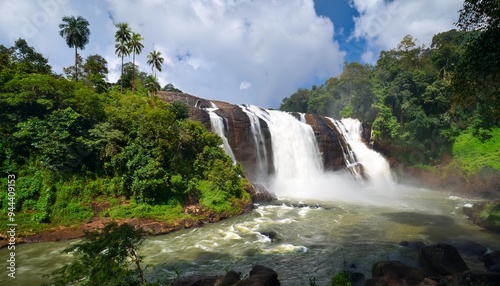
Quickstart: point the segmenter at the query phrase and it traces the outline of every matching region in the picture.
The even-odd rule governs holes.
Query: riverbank
[[[191,218],[180,219],[169,222],[146,218],[135,218],[115,219],[108,217],[100,217],[98,213],[90,220],[84,221],[77,225],[67,226],[56,226],[44,231],[16,237],[16,244],[33,243],[68,240],[80,238],[84,236],[85,232],[99,231],[112,221],[116,222],[119,224],[127,223],[135,227],[141,227],[148,235],[160,235],[183,229],[198,227],[208,223],[215,223],[233,216],[245,213],[253,209],[253,203],[241,205],[241,211],[232,215],[225,213],[220,214],[204,210],[198,205],[189,205],[184,208],[184,214],[191,214]],[[9,242],[9,237],[0,233],[0,248],[6,247]]]

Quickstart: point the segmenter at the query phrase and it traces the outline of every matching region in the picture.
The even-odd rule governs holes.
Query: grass
[[[489,222],[495,225],[496,225],[500,226],[500,203],[488,203],[485,208],[481,215],[484,218]]]
[[[468,130],[457,137],[452,150],[454,160],[454,164],[462,170],[468,175],[473,175],[479,173],[484,168],[490,168],[494,170],[500,171],[500,128],[494,128],[488,132],[487,131],[488,139],[483,140],[473,134],[472,130]]]
[[[349,273],[345,270],[342,271],[336,274],[332,277],[332,281],[331,285],[334,286],[351,286],[352,284],[351,277]]]
[[[147,218],[159,220],[168,222],[172,222],[176,220],[190,217],[190,215],[183,213],[183,209],[180,203],[175,201],[171,201],[169,205],[151,205],[139,203],[132,201],[130,203],[124,204],[118,204],[110,207],[110,209],[101,213],[101,216],[108,216],[114,219],[137,218]]]

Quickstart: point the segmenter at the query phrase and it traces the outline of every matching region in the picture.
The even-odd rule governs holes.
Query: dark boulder
[[[483,260],[484,264],[488,271],[493,272],[500,272],[500,251],[495,251],[493,252],[487,253],[483,255]]]
[[[496,286],[500,285],[500,274],[484,273],[473,273],[469,271],[466,271],[460,275],[459,281],[460,285],[464,285],[485,286]]]
[[[241,274],[234,271],[229,271],[222,279],[222,281],[218,284],[215,285],[224,286],[231,286],[236,285],[241,279]]]
[[[276,194],[271,193],[262,185],[258,184],[254,184],[253,187],[253,191],[249,194],[251,194],[252,200],[254,203],[265,202],[269,202],[277,199],[275,195]]]
[[[222,278],[218,276],[202,276],[194,275],[192,276],[186,276],[175,280],[171,285],[174,286],[212,286],[216,284]]]
[[[463,272],[469,270],[463,259],[460,255],[456,248],[448,244],[437,244],[435,245],[425,246],[420,250],[419,255],[419,261],[421,262],[425,269],[433,273],[441,275],[455,275]]]
[[[271,239],[271,242],[277,241],[278,239],[278,234],[274,231],[271,231],[267,232],[261,232],[259,233]]]
[[[372,268],[372,274],[373,278],[367,281],[366,285],[418,285],[423,282],[426,277],[424,273],[420,270],[412,267],[407,266],[398,261],[381,261],[374,264]]]
[[[275,271],[270,268],[260,265],[255,265],[250,272],[250,276],[236,284],[238,286],[279,286],[280,284],[278,279],[278,275]]]

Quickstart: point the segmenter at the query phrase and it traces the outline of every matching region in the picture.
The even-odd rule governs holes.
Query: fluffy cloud
[[[434,34],[455,28],[452,24],[458,20],[458,12],[462,7],[464,1],[458,0],[422,0],[418,1],[408,0],[395,0],[391,1],[383,0],[351,0],[351,5],[359,11],[359,16],[355,18],[355,28],[352,34],[352,38],[357,38],[365,40],[368,44],[367,51],[362,58],[368,61],[377,59],[372,56],[380,51],[395,48],[405,35],[409,34],[418,40],[418,44],[430,44]]]
[[[339,50],[338,45],[332,41],[333,25],[330,20],[316,15],[312,1],[295,0],[267,1],[241,1],[231,0],[203,1],[199,0],[185,1],[152,1],[145,5],[133,8],[134,14],[129,11],[135,2],[130,0],[109,0],[109,4],[116,20],[129,22],[135,30],[140,31],[148,41],[162,44],[161,52],[166,58],[165,71],[161,76],[162,82],[171,82],[180,89],[207,98],[215,98],[237,103],[249,102],[264,106],[277,106],[283,97],[288,96],[302,84],[314,77],[326,78],[340,72],[344,56]]]
[[[334,27],[329,18],[316,16],[313,0],[284,0],[262,1],[238,0],[143,1],[127,0],[87,1],[65,0],[9,0],[1,1],[0,8],[5,16],[0,21],[0,43],[10,46],[15,38],[22,37],[47,57],[56,72],[61,73],[62,67],[71,65],[73,54],[58,33],[58,25],[64,15],[81,15],[90,22],[91,36],[89,44],[81,53],[84,58],[88,55],[98,53],[107,58],[110,71],[109,80],[114,82],[119,78],[121,60],[114,54],[114,22],[128,22],[133,31],[141,33],[145,40],[142,54],[135,58],[142,71],[151,72],[145,56],[154,49],[160,51],[165,59],[163,72],[158,74],[161,84],[172,83],[179,89],[201,97],[223,100],[235,103],[251,103],[266,107],[277,107],[283,98],[295,92],[297,88],[318,79],[325,79],[341,72],[344,57],[337,43],[333,41]],[[27,30],[34,27],[33,33]]]

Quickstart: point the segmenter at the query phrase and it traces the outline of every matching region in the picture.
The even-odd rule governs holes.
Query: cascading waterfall
[[[322,160],[318,145],[313,131],[310,125],[298,120],[288,113],[272,110],[269,111],[270,119],[270,130],[272,138],[273,150],[275,150],[273,156],[275,164],[276,177],[291,179],[292,178],[300,180],[304,179],[306,180],[319,173],[323,172]]]
[[[227,138],[224,125],[224,119],[214,112],[219,108],[212,102],[211,103],[212,107],[210,108],[205,108],[205,110],[209,113],[210,119],[211,124],[213,132],[214,132],[222,138],[223,143],[222,147],[228,155],[232,158],[234,163],[236,164],[236,159]]]
[[[360,162],[356,159],[356,156],[350,145],[348,145],[345,147],[341,145],[345,163],[346,163],[346,167],[356,179],[361,179],[364,177],[362,171],[363,171],[359,166]],[[338,121],[331,118],[328,118],[334,125],[341,134],[343,134],[345,139],[347,139],[345,136],[345,132],[341,122]]]
[[[312,127],[306,123],[305,114],[293,115],[285,112],[274,110],[266,110],[256,106],[244,104],[239,106],[249,119],[256,150],[255,172],[254,177],[257,183],[261,183],[270,191],[281,197],[288,197],[316,199],[339,200],[357,202],[373,202],[373,198],[368,198],[366,194],[359,190],[360,184],[351,179],[354,175],[355,179],[368,178],[368,182],[361,184],[366,186],[384,189],[393,185],[388,162],[381,155],[370,149],[361,141],[360,134],[361,123],[357,120],[347,119],[340,121],[330,119],[339,132],[345,137],[348,146],[341,146],[344,153],[344,160],[351,174],[347,172],[325,172],[323,168],[322,155],[319,149]],[[213,104],[213,109],[208,109],[214,131],[223,138],[225,150],[234,158],[226,137],[222,120],[214,111],[217,107]],[[266,149],[266,138],[261,125],[265,122],[271,135],[272,153]],[[360,164],[365,168],[359,168]],[[274,165],[270,166],[271,161]]]
[[[269,114],[264,110],[256,106],[244,104],[245,105],[240,105],[241,110],[246,113],[250,120],[251,130],[253,135],[256,148],[257,157],[256,164],[257,170],[256,179],[261,180],[266,177],[267,177],[269,168],[267,159],[268,155],[266,150],[264,137],[260,123],[260,119],[266,121],[264,122],[269,122]]]
[[[363,165],[365,173],[369,178],[370,181],[377,187],[389,187],[393,185],[393,180],[392,178],[389,164],[385,158],[379,153],[367,147],[361,138],[362,130],[362,125],[359,120],[350,118],[342,118],[340,129],[354,154],[357,161],[358,162]]]

